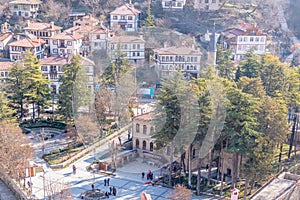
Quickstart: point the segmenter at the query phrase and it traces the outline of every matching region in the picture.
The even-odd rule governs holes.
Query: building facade
[[[62,56],[68,55],[72,55],[79,54],[81,51],[82,43],[83,39],[83,35],[77,33],[73,31],[69,32],[65,31],[61,33],[51,37],[49,40],[50,52],[51,55],[64,55]]]
[[[22,59],[22,54],[26,51],[30,51],[32,54],[36,55],[38,59],[42,59],[44,56],[45,45],[45,41],[32,35],[26,35],[24,39],[17,39],[17,41],[12,42],[8,44],[9,48],[9,56],[11,61],[14,61]]]
[[[86,15],[82,17],[73,21],[73,26],[94,26],[98,25],[100,21],[92,16],[93,15]]]
[[[60,33],[61,33],[61,31],[62,27],[56,26],[55,27],[54,22],[46,23],[42,23],[30,22],[30,20],[27,20],[26,25],[24,28],[25,33],[27,34],[31,34],[39,38],[43,39],[46,43],[47,44],[49,44],[49,41],[50,37],[54,36]]]
[[[127,32],[130,32],[137,31],[139,25],[140,13],[141,13],[139,10],[135,9],[133,4],[129,3],[128,5],[127,3],[122,6],[117,8],[113,11],[110,14],[110,29],[114,30],[121,29]]]
[[[0,84],[5,82],[5,79],[9,77],[9,73],[10,69],[13,65],[13,62],[0,62]]]
[[[40,4],[43,3],[39,0],[17,0],[9,2],[11,11],[14,15],[27,18],[36,18],[39,10]]]
[[[141,35],[140,37],[134,36],[124,35],[122,36],[115,36],[111,38],[108,39],[108,45],[107,50],[108,54],[112,59],[116,59],[116,56],[120,56],[121,55],[125,58],[132,62],[137,63],[143,63],[145,58],[145,42]]]
[[[42,59],[41,60],[41,68],[43,75],[47,77],[47,79],[51,81],[50,82],[49,87],[53,89],[52,90],[54,94],[59,94],[59,89],[62,83],[60,81],[59,83],[59,78],[63,76],[64,74],[64,66],[71,63],[72,56],[53,56]],[[82,57],[80,63],[85,69],[88,80],[87,86],[93,93],[94,89],[94,71],[95,63],[89,59]]]
[[[198,10],[208,10],[206,11],[214,10],[218,10],[220,8],[220,4],[222,0],[195,0],[194,3],[194,8]]]
[[[200,73],[201,68],[200,63],[202,54],[199,50],[187,47],[170,47],[166,48],[155,49],[154,52],[155,67],[157,72],[158,73],[160,78],[164,78],[169,76],[173,71],[181,71],[186,73],[186,75],[196,78],[198,78]]]
[[[241,25],[237,28],[227,30],[221,33],[221,38],[222,46],[223,48],[227,48],[232,50],[232,57],[237,63],[241,60],[243,59],[244,55],[248,52],[252,50],[254,54],[263,55],[266,53],[267,38],[265,34],[262,33],[259,29],[254,26],[245,24]]]
[[[0,34],[0,57],[4,57],[5,58],[9,57],[9,48],[8,44],[13,41],[13,33],[11,32],[8,32]]]
[[[186,2],[186,0],[162,0],[162,8],[165,10],[182,10]]]

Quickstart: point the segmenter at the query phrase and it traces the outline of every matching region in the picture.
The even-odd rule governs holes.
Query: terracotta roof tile
[[[26,37],[26,38],[12,42],[7,45],[10,46],[14,46],[25,47],[29,47],[29,48],[41,46],[41,45],[46,43],[45,42],[43,39],[38,39],[35,37],[31,37],[33,38]]]
[[[154,113],[149,112],[147,113],[145,113],[134,117],[134,120],[147,121],[151,121],[152,120],[154,115],[152,114]]]
[[[110,39],[109,40],[110,43],[129,43],[127,42],[134,43],[142,43],[146,42],[140,37],[134,36],[123,35],[125,36],[116,36]]]
[[[75,32],[71,33],[71,31],[69,32],[65,31],[52,37],[50,38],[53,39],[69,40],[73,41],[78,40],[83,38],[83,35],[79,34]]]
[[[122,6],[117,8],[109,14],[122,15],[128,15],[132,14],[137,15],[141,13],[139,10],[135,9],[133,5],[131,4],[126,4]]]
[[[51,24],[49,23],[40,23],[30,22],[28,26],[23,29],[26,30],[60,30],[63,28],[55,25],[54,24],[53,28],[51,28]]]
[[[39,4],[43,3],[39,0],[17,0],[9,2],[11,4]]]
[[[167,47],[169,48],[165,48],[155,49],[154,52],[162,55],[202,55],[202,54],[199,50],[195,50],[191,48],[187,47]]]
[[[0,70],[2,71],[10,69],[13,65],[13,62],[0,62]]]
[[[44,58],[40,60],[41,65],[64,65],[69,63],[70,62],[70,58],[68,58],[57,56],[53,56],[45,58]]]
[[[0,41],[2,41],[6,39],[10,36],[12,36],[12,33],[8,32],[10,33],[6,33],[0,34]]]
[[[84,16],[81,18],[74,21],[75,23],[78,22],[86,21],[95,22],[99,22],[99,20],[90,15],[85,15],[87,16]]]

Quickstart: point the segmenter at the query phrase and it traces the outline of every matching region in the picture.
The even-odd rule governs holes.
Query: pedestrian
[[[118,139],[121,146],[121,137],[119,135]]]
[[[209,167],[208,163],[206,166],[206,171],[208,171]]]
[[[105,192],[105,195],[108,199],[109,197],[109,193],[107,192]]]
[[[148,181],[150,178],[150,176],[149,171],[146,176],[147,178]]]
[[[144,179],[145,174],[146,173],[142,172],[142,179]]]
[[[108,180],[104,179],[104,186],[106,186],[107,181]]]
[[[76,167],[77,166],[73,165],[73,172],[74,176],[76,173]]]
[[[107,182],[107,186],[109,186],[109,183],[110,179],[108,177]]]
[[[30,188],[30,182],[29,181],[27,182],[28,188]]]
[[[108,188],[110,189],[110,196],[112,193],[112,187]]]
[[[153,178],[153,172],[151,172],[150,175],[150,179],[152,182]]]
[[[94,191],[94,184],[92,184],[92,185],[91,188],[92,186],[92,191]]]
[[[113,190],[113,195],[116,196],[117,192],[116,188],[114,186],[112,190]]]

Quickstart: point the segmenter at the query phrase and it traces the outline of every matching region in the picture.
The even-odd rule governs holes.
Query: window
[[[145,125],[143,125],[143,134],[145,134],[146,136],[147,132],[147,126]]]
[[[71,49],[67,49],[67,53],[70,54],[72,53],[72,50]]]
[[[196,58],[198,57],[194,57],[194,62],[197,62],[198,59]]]
[[[209,0],[205,0],[205,3],[209,3]]]
[[[137,44],[137,49],[140,49],[140,44]]]
[[[259,37],[255,37],[255,41],[258,42],[259,42]]]
[[[177,4],[177,7],[182,7],[182,5],[179,1]]]
[[[72,42],[70,41],[68,41],[67,44],[68,46],[72,46]]]
[[[125,16],[121,16],[121,20],[125,20]]]
[[[53,40],[53,45],[57,45],[58,43],[58,41],[57,40]]]
[[[136,148],[139,148],[139,141],[140,140],[136,139]]]
[[[250,37],[250,42],[253,42],[254,40],[254,38],[252,37]]]
[[[212,3],[216,3],[216,0],[212,0]]]
[[[132,24],[128,24],[127,27],[128,28],[133,28]]]
[[[154,127],[151,127],[150,130],[150,134],[153,134],[154,132]]]
[[[98,45],[97,41],[96,43],[95,41],[94,46],[97,47]]]
[[[117,20],[119,18],[117,16],[113,16],[113,20]]]
[[[150,142],[150,151],[153,151],[153,142]]]
[[[196,153],[196,149],[193,149],[192,154],[192,158],[195,158]]]
[[[143,141],[143,145],[142,149],[145,150],[146,150],[146,141]]]
[[[43,71],[47,71],[47,69],[48,71],[47,66],[41,66],[41,70]]]
[[[128,45],[126,44],[125,43],[123,47],[125,48],[123,49],[128,49]]]
[[[136,55],[134,51],[132,55],[135,56]]]
[[[136,133],[139,133],[140,129],[140,126],[137,122],[136,127]]]
[[[244,42],[247,42],[248,40],[248,38],[246,37],[244,37]]]
[[[96,39],[100,39],[100,35],[98,35],[100,34],[96,35]]]
[[[264,42],[265,40],[265,38],[263,37],[261,37],[261,42]]]
[[[133,17],[132,16],[128,16],[128,20],[133,20]]]
[[[58,49],[53,49],[53,53],[57,53],[58,51]]]
[[[133,44],[132,47],[134,49],[136,49],[136,44]]]

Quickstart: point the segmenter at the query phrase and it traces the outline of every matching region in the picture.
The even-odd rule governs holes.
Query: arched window
[[[146,141],[143,141],[143,145],[142,149],[145,150],[146,150]]]
[[[140,126],[137,122],[136,127],[136,133],[139,133],[140,129]]]
[[[147,126],[145,125],[143,125],[143,134],[145,134],[146,136],[147,132]]]
[[[192,158],[195,158],[196,150],[197,149],[193,149],[192,154]]]
[[[150,142],[150,151],[153,151],[153,142]]]
[[[154,132],[154,127],[151,127],[150,130],[150,134],[153,134]]]
[[[136,148],[139,148],[139,141],[140,140],[136,139]]]

